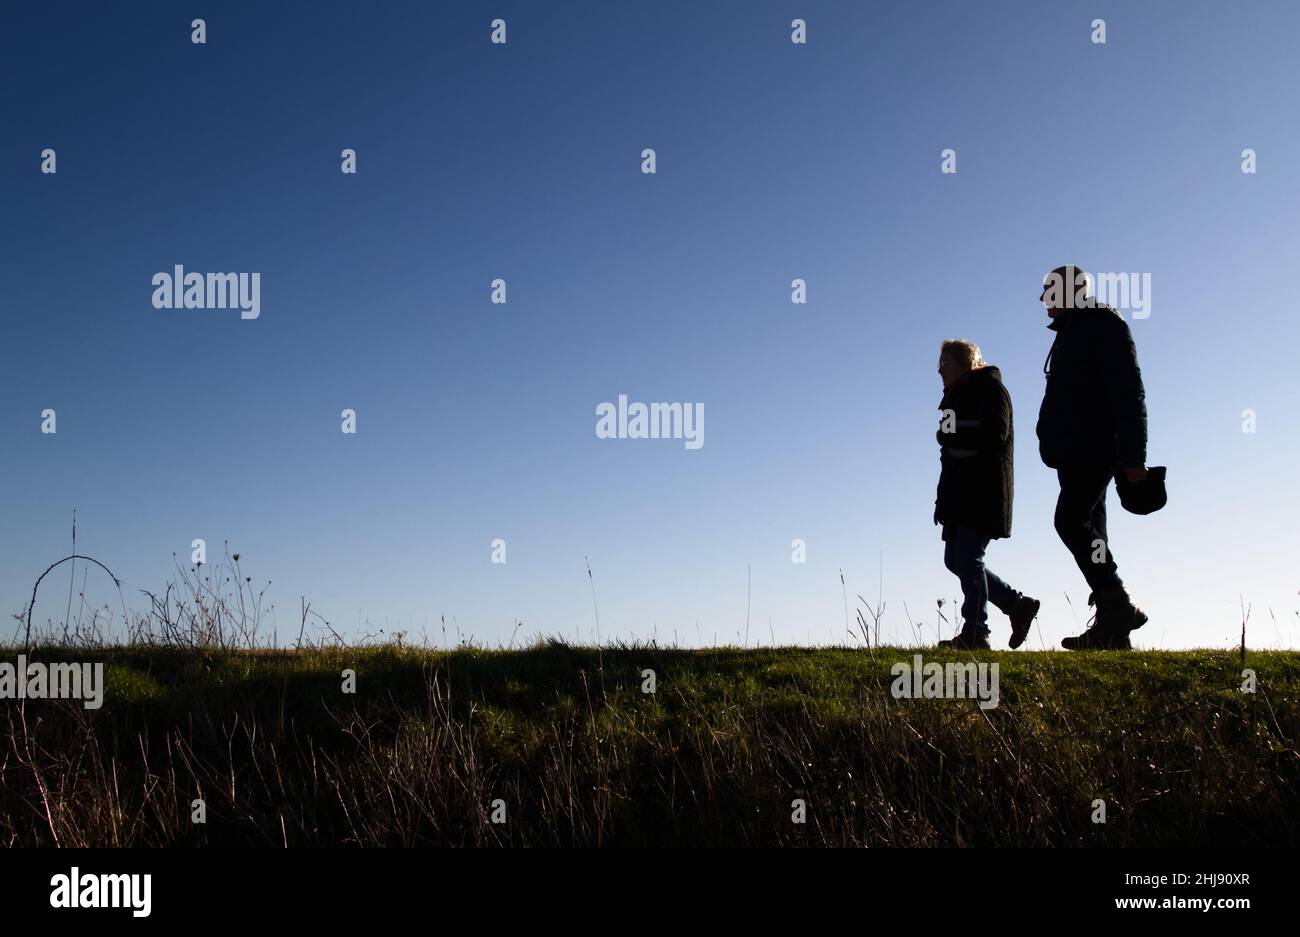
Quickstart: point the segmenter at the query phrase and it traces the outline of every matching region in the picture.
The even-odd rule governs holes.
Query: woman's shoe
[[[1032,623],[1039,610],[1041,603],[1035,599],[1022,594],[1018,599],[1010,615],[1012,630],[1009,647],[1015,649],[1022,645],[1027,637]]]
[[[967,650],[990,649],[990,645],[985,635],[975,635],[967,632],[963,632],[950,639],[943,639],[938,642],[939,647]]]

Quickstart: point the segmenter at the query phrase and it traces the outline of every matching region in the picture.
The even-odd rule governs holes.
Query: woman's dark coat
[[[992,539],[1009,537],[1011,532],[1013,495],[1013,422],[1010,396],[1003,385],[999,369],[991,365],[970,372],[945,392],[940,407],[940,429],[936,436],[941,446],[975,451],[971,457],[954,457],[943,451],[934,520],[946,526],[971,526]]]

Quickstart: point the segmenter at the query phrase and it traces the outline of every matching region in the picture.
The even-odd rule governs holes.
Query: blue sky
[[[932,640],[936,598],[959,595],[931,517],[937,471],[938,342],[970,337],[1002,371],[1015,405],[1017,492],[1013,538],[990,547],[990,568],[1044,602],[1032,648],[1081,629],[1087,590],[1051,525],[1056,477],[1038,461],[1034,428],[1051,334],[1037,297],[1042,273],[1061,263],[1152,274],[1150,318],[1132,322],[1148,392],[1151,464],[1169,465],[1170,506],[1150,518],[1127,516],[1111,493],[1111,541],[1129,590],[1152,618],[1136,643],[1167,648],[1231,645],[1240,627],[1239,599],[1252,604],[1251,643],[1294,646],[1300,638],[1295,495],[1300,428],[1293,397],[1300,329],[1284,276],[1300,248],[1298,7],[1287,3],[800,3],[241,4],[5,7],[0,17],[0,280],[7,367],[0,404],[6,458],[0,495],[0,599],[18,613],[40,571],[67,552],[74,506],[80,548],[116,570],[131,606],[164,583],[195,537],[230,545],[276,606],[281,639],[295,631],[300,594],[346,635],[408,629],[441,640],[439,615],[488,644],[540,633],[592,639],[591,558],[603,637],[742,643],[750,575],[750,643],[846,642],[840,580],[874,600],[883,554],[884,636],[911,639],[903,604]],[[151,278],[177,263],[193,271],[260,271],[262,315],[248,322],[229,310],[153,308]],[[703,403],[706,444],[596,438],[595,406],[618,397]],[[36,619],[62,617],[65,577],[38,602]],[[116,590],[90,576],[87,600],[117,604]],[[492,17],[507,19],[507,45],[488,43]],[[788,41],[793,18],[808,20],[808,44]],[[208,43],[190,43],[192,17],[207,19]],[[358,152],[357,175],[338,171],[343,147]],[[508,281],[508,304],[489,303],[495,277]],[[340,433],[341,409],[357,410],[358,433]],[[808,304],[789,302],[793,278],[807,280]],[[39,172],[43,148],[57,150],[57,175]],[[57,410],[58,434],[39,432],[44,408]],[[940,173],[942,149],[957,150],[957,174]],[[640,173],[643,148],[657,150],[657,174]],[[492,539],[506,540],[508,563],[490,563]],[[792,539],[807,541],[807,564],[790,562]],[[1245,147],[1258,152],[1258,173],[1240,172]],[[1107,20],[1106,45],[1089,41],[1096,17]],[[1241,432],[1246,408],[1257,411],[1257,432]]]

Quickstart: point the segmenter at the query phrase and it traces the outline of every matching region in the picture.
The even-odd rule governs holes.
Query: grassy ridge
[[[10,845],[1067,845],[1295,845],[1300,839],[1300,653],[1252,652],[1244,664],[1258,673],[1257,693],[1243,693],[1240,657],[1222,652],[1092,654],[776,648],[685,650],[644,647],[587,648],[552,642],[513,652],[466,648],[443,652],[392,646],[303,652],[44,649],[38,659],[106,662],[107,702],[96,712],[72,703],[0,701],[4,749],[0,762],[0,842]],[[931,661],[998,662],[1001,705],[985,712],[970,700],[895,700],[889,666],[916,653]],[[207,823],[190,822],[195,797],[205,800]],[[342,670],[356,672],[356,693],[342,693]],[[806,823],[791,822],[793,800],[806,803]],[[656,693],[641,692],[645,669],[655,670]],[[1106,823],[1093,823],[1095,799],[1105,800]],[[503,801],[506,823],[492,823],[493,800]]]

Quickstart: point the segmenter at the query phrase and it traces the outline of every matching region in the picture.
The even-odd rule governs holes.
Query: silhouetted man
[[[1084,634],[1062,640],[1066,649],[1130,649],[1129,633],[1147,622],[1147,616],[1133,604],[1118,574],[1106,531],[1106,494],[1113,474],[1122,471],[1134,482],[1146,477],[1146,413],[1144,389],[1131,329],[1114,308],[1094,301],[1084,271],[1065,265],[1048,273],[1040,298],[1052,320],[1048,327],[1057,333],[1044,366],[1047,383],[1037,426],[1041,458],[1057,472],[1061,490],[1055,510],[1055,527],[1092,589],[1088,602],[1097,606],[1094,622]]]

